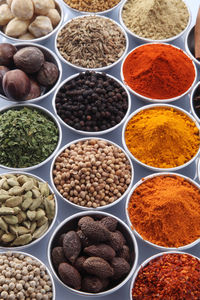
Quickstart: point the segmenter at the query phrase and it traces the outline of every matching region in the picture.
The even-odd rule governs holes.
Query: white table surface
[[[57,195],[58,205],[58,216],[53,228],[45,238],[37,244],[28,248],[25,252],[32,254],[40,259],[49,267],[47,256],[47,247],[50,236],[57,225],[67,217],[80,211],[79,209],[72,208],[69,204],[65,202]],[[66,289],[54,278],[56,289],[56,300],[62,300],[66,299],[71,300],[79,300],[84,297],[72,293]],[[142,240],[137,239],[139,250],[139,255],[138,266],[147,258],[159,252],[152,247],[147,245]],[[125,299],[123,300],[129,299],[129,294],[130,280],[123,287],[114,293],[103,297],[98,297],[98,299],[108,300]],[[119,217],[126,222],[125,211],[125,199],[124,199],[112,208],[105,210],[105,211],[113,214]],[[45,165],[29,173],[37,175],[48,181],[50,184],[50,177],[49,177],[51,161]],[[134,184],[142,177],[146,176],[152,173],[151,171],[133,162],[135,173]],[[80,138],[81,136],[72,132],[62,126],[63,137],[61,147],[73,140]],[[122,146],[121,137],[122,126],[113,132],[102,136],[103,137],[115,142]],[[192,18],[191,27],[195,24],[197,12],[200,2],[197,0],[187,0],[186,3],[188,3],[192,13]],[[189,166],[179,171],[179,173],[189,177],[195,178],[196,168],[195,162]],[[64,10],[64,21],[66,21],[74,16],[79,14],[70,11],[64,4],[62,0],[58,0]],[[53,93],[49,97],[35,104],[43,106],[53,112],[52,103]],[[173,104],[190,111],[189,100],[189,95],[174,103]],[[66,65],[62,64],[63,68],[63,73],[62,80],[77,72],[75,69],[71,68]],[[131,112],[146,104],[132,95],[132,103]],[[106,72],[120,79],[120,69],[121,63]],[[197,256],[200,258],[200,242],[197,245],[189,249],[187,252]],[[49,41],[41,43],[46,47],[50,48],[54,51],[55,49],[54,45],[55,35],[53,35]],[[173,44],[185,50],[184,43],[185,35],[171,44]],[[129,35],[129,51],[140,44]],[[115,9],[115,11],[107,15],[108,16],[118,21],[118,13],[119,9]],[[12,104],[0,98],[0,108]],[[10,42],[12,41],[0,36],[0,42]],[[0,174],[6,171],[0,168]]]

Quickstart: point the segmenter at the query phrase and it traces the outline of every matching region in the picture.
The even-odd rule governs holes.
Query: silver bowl
[[[127,95],[128,99],[128,108],[126,113],[121,121],[117,124],[105,130],[98,131],[94,131],[92,132],[88,131],[78,130],[64,122],[61,117],[57,114],[56,103],[55,104],[57,94],[64,84],[65,84],[75,78],[79,75],[79,73],[75,73],[77,74],[72,75],[66,79],[62,82],[60,84],[57,88],[54,94],[54,96],[52,102],[53,107],[55,115],[56,115],[62,125],[76,133],[87,136],[93,136],[94,134],[97,136],[105,134],[110,132],[116,129],[124,123],[130,112],[131,106],[131,99],[130,94],[126,87],[123,85],[121,81],[120,81],[116,78],[108,74],[105,75],[110,78],[111,78],[121,85],[121,86],[125,91]]]
[[[199,124],[200,122],[200,118],[197,114],[195,110],[194,103],[194,98],[196,94],[197,90],[199,90],[200,92],[200,82],[198,82],[194,87],[190,95],[190,108],[192,113],[194,117],[197,121]]]
[[[60,146],[62,138],[62,131],[59,123],[52,113],[46,109],[40,106],[33,104],[16,104],[18,105],[13,105],[7,106],[3,108],[0,110],[0,114],[9,110],[14,109],[19,109],[23,107],[27,107],[31,109],[35,109],[42,112],[45,116],[46,115],[54,122],[58,129],[58,142],[56,147],[49,157],[45,159],[45,160],[38,164],[33,166],[22,168],[18,168],[8,167],[0,164],[0,167],[6,169],[13,171],[29,171],[33,170],[42,166],[52,159],[58,150]]]
[[[25,103],[23,104],[30,103],[34,103],[39,101],[49,96],[57,87],[62,77],[62,67],[60,61],[53,51],[44,46],[38,44],[25,42],[27,43],[17,43],[13,45],[19,50],[25,47],[35,47],[39,49],[43,52],[45,59],[46,60],[53,63],[57,66],[59,74],[58,78],[55,84],[51,87],[44,91],[39,97],[28,100],[20,101],[22,100],[12,100],[2,94],[0,94],[0,97],[5,100],[18,103]]]
[[[198,244],[200,240],[200,238],[194,241],[189,244],[183,246],[177,247],[167,247],[161,246],[157,244],[151,242],[143,238],[137,231],[138,230],[133,229],[133,225],[129,217],[128,208],[130,199],[135,190],[146,181],[152,178],[166,175],[169,176],[177,176],[182,178],[186,180],[193,185],[199,189],[200,192],[200,185],[199,185],[193,180],[186,176],[175,173],[164,172],[162,173],[155,173],[147,176],[139,180],[132,188],[127,197],[125,208],[126,218],[129,226],[133,231],[133,232],[139,239],[143,241],[147,244],[156,249],[160,251],[170,251],[174,250],[179,251],[185,251],[194,246]]]
[[[52,235],[49,241],[48,246],[48,250],[47,257],[48,255],[48,260],[51,270],[56,278],[60,283],[64,287],[70,291],[74,294],[78,294],[79,296],[92,297],[92,296],[96,297],[108,295],[116,291],[120,288],[130,279],[134,272],[136,268],[138,259],[138,249],[137,242],[134,236],[128,226],[119,218],[108,213],[103,212],[85,211],[86,212],[81,212],[73,215],[64,220],[59,225],[55,230]],[[131,269],[129,273],[122,282],[121,282],[116,286],[103,292],[95,293],[90,293],[76,290],[63,283],[57,274],[53,265],[51,257],[51,251],[55,244],[56,238],[58,234],[65,233],[68,228],[72,231],[78,220],[84,216],[100,216],[104,217],[108,216],[113,217],[118,221],[118,225],[125,237],[131,253],[134,253],[134,261],[131,262]]]
[[[196,154],[188,161],[182,165],[176,166],[178,167],[166,168],[160,168],[151,166],[144,163],[139,160],[131,153],[126,144],[125,139],[125,133],[126,127],[130,119],[136,115],[138,113],[143,110],[159,107],[168,108],[172,108],[188,116],[196,125],[200,133],[200,127],[198,123],[191,114],[179,107],[174,106],[169,104],[149,104],[151,105],[147,105],[138,109],[131,114],[125,122],[123,126],[122,133],[122,143],[125,150],[133,160],[144,167],[157,172],[165,171],[166,172],[176,171],[185,167],[192,163],[194,161],[195,161],[199,154],[200,150],[200,145]]]

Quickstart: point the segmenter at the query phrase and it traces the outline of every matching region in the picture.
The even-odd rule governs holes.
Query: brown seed
[[[102,258],[98,257],[88,257],[83,264],[83,266],[86,272],[87,272],[90,274],[95,275],[98,277],[103,278],[107,278],[113,276],[114,272],[113,269],[107,261]]]
[[[81,278],[80,274],[74,267],[67,263],[61,263],[58,268],[58,272],[61,279],[65,284],[77,290],[80,290],[81,288]]]
[[[51,254],[53,263],[56,268],[58,268],[59,264],[63,262],[66,262],[66,257],[65,259],[63,248],[61,247],[57,247],[53,248],[53,249]]]
[[[113,249],[113,248],[106,244],[100,244],[98,245],[92,245],[88,247],[84,248],[84,251],[87,255],[92,256],[100,257],[108,261],[113,259],[116,253],[115,252]]]
[[[130,266],[128,262],[123,258],[118,257],[114,257],[112,261],[111,262],[111,266],[112,266],[114,270],[114,274],[112,278],[113,280],[117,280],[123,278],[121,277],[125,277],[128,274],[130,270]]]
[[[111,232],[104,226],[98,222],[93,221],[93,222],[88,223],[86,222],[81,225],[81,229],[83,232],[88,238],[96,243],[101,242],[108,241],[111,237]]]
[[[117,227],[118,222],[115,218],[108,216],[103,218],[100,220],[100,223],[104,225],[109,231],[115,231]]]
[[[78,256],[81,250],[81,244],[80,239],[78,235],[75,231],[70,231],[66,233],[63,239],[63,249],[65,257],[73,264]]]
[[[87,292],[93,293],[97,293],[103,291],[108,285],[110,280],[106,279],[99,278],[95,276],[87,276],[83,278],[82,283],[82,289]]]

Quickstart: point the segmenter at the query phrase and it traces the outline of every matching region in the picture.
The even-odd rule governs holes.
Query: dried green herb
[[[0,114],[0,164],[4,165],[8,167],[21,168],[29,167],[40,163],[50,156],[56,147],[58,142],[58,129],[54,121],[40,111],[39,110],[26,107],[21,107],[23,108],[10,109]]]

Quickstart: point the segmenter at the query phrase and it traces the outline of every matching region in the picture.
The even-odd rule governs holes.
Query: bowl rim
[[[121,79],[123,83],[132,94],[142,100],[149,103],[168,103],[173,102],[182,98],[188,94],[193,88],[197,80],[197,69],[195,64],[189,55],[182,49],[174,45],[166,43],[152,42],[153,43],[143,44],[137,46],[128,52],[123,59],[121,65],[120,73]],[[124,64],[128,56],[132,53],[139,48],[147,46],[147,47],[152,45],[156,45],[171,46],[171,47],[182,51],[185,56],[189,59],[194,69],[194,79],[190,87],[183,93],[182,94],[172,98],[162,99],[156,99],[144,96],[145,95],[140,94],[131,88],[126,82],[124,78],[123,69]]]
[[[58,129],[58,141],[56,146],[53,152],[43,161],[38,164],[29,167],[19,168],[10,167],[0,164],[0,167],[7,170],[20,172],[21,171],[29,171],[33,170],[42,166],[51,160],[57,152],[60,146],[62,138],[62,132],[61,127],[57,119],[50,111],[43,107],[35,104],[12,104],[14,105],[4,106],[4,107],[0,109],[0,114],[12,109],[20,109],[23,107],[27,107],[31,109],[35,109],[40,111],[45,115],[49,117],[55,124]]]
[[[153,255],[144,260],[138,267],[133,276],[130,283],[129,292],[129,299],[132,300],[132,290],[134,286],[135,282],[136,279],[140,270],[147,265],[148,265],[149,262],[152,261],[158,257],[165,255],[172,254],[176,254],[187,255],[197,259],[200,263],[200,259],[196,256],[190,253],[188,253],[180,251],[170,251],[168,252],[164,251],[166,252],[161,252]]]
[[[123,200],[123,199],[129,192],[133,183],[134,179],[134,168],[130,158],[127,154],[125,150],[120,146],[115,143],[114,142],[104,138],[94,136],[92,137],[86,137],[73,140],[62,147],[53,158],[50,168],[50,181],[54,191],[60,196],[62,200],[71,205],[72,207],[80,209],[83,211],[94,211],[100,212],[98,211],[103,210],[111,207]],[[86,141],[89,140],[98,140],[107,142],[109,144],[113,145],[119,149],[124,153],[126,157],[129,162],[131,169],[131,180],[129,185],[127,189],[120,198],[109,204],[102,206],[96,208],[78,205],[63,197],[57,189],[54,183],[53,176],[53,170],[55,162],[57,158],[64,150],[68,148],[72,145],[77,143],[79,142]]]
[[[2,35],[2,37],[6,38],[15,42],[31,42],[36,43],[45,42],[45,40],[52,36],[59,28],[61,25],[64,19],[64,15],[62,6],[59,1],[54,0],[55,4],[59,11],[60,12],[60,16],[61,18],[59,22],[53,30],[54,31],[52,31],[46,35],[38,38],[27,40],[17,38],[6,35],[1,29],[0,31],[0,35]],[[2,26],[0,26],[0,27],[4,27]],[[40,47],[40,44],[39,45]]]
[[[196,113],[194,107],[193,103],[194,95],[196,91],[200,85],[200,82],[197,82],[192,91],[190,95],[190,107],[192,114],[198,123],[200,122],[200,119]]]
[[[193,30],[195,29],[195,25],[193,26],[187,31],[185,39],[185,49],[187,53],[195,63],[199,66],[200,66],[200,61],[196,59],[194,55],[192,54],[188,45],[189,34],[190,35],[192,31]]]
[[[56,90],[52,99],[52,104],[54,112],[56,116],[62,125],[76,133],[86,136],[93,136],[93,135],[97,136],[101,135],[106,134],[113,131],[123,124],[130,112],[131,106],[131,97],[129,92],[125,85],[118,79],[115,77],[109,74],[106,74],[106,76],[112,79],[118,83],[125,91],[127,95],[128,100],[127,98],[128,107],[126,112],[124,116],[120,122],[114,126],[111,127],[105,130],[95,131],[88,131],[78,130],[64,122],[62,118],[58,115],[56,107],[56,97],[60,89],[68,82],[77,77],[81,74],[84,73],[85,75],[85,72],[79,72],[81,73],[76,73],[70,76],[60,83]],[[95,73],[101,74],[104,72],[96,72]]]
[[[47,250],[47,255],[50,268],[52,272],[56,278],[62,285],[63,287],[67,288],[70,292],[84,296],[89,297],[87,296],[93,297],[104,296],[110,294],[114,292],[123,286],[131,277],[135,271],[137,266],[139,253],[138,252],[138,248],[137,241],[135,237],[126,223],[121,219],[116,216],[106,212],[98,211],[86,211],[82,212],[76,213],[68,217],[62,221],[54,231],[51,236],[48,243]],[[121,283],[116,286],[115,287],[105,291],[97,293],[90,293],[76,290],[63,283],[55,271],[51,260],[51,247],[53,240],[60,229],[66,224],[73,219],[76,219],[80,217],[87,216],[96,215],[101,215],[105,217],[107,216],[114,217],[120,224],[120,225],[124,227],[129,234],[131,238],[131,241],[134,247],[135,256],[134,260],[133,265],[129,273],[124,279]]]
[[[53,295],[52,300],[56,300],[56,290],[54,280],[52,275],[49,269],[45,263],[43,262],[37,257],[29,253],[21,251],[14,251],[11,250],[7,251],[2,251],[1,250],[0,255],[4,255],[8,253],[15,254],[19,254],[23,255],[27,257],[29,257],[37,261],[43,266],[44,266],[46,271],[49,276],[50,280],[52,284],[52,291]]]
[[[169,109],[171,108],[179,112],[188,116],[190,120],[194,122],[199,131],[199,136],[200,134],[200,126],[194,117],[188,112],[180,107],[169,104],[162,104],[158,103],[160,104],[151,104],[143,106],[134,111],[132,114],[130,114],[124,123],[122,130],[122,144],[125,150],[132,159],[140,165],[146,168],[157,172],[162,172],[160,171],[167,172],[176,171],[181,169],[187,166],[197,159],[198,156],[200,152],[200,144],[198,150],[196,153],[190,160],[183,164],[175,167],[167,168],[161,168],[148,165],[142,162],[133,155],[128,148],[125,141],[125,131],[128,123],[135,115],[144,110],[146,110],[154,108],[162,108]]]
[[[99,15],[106,14],[111,12],[116,8],[120,6],[124,1],[125,0],[120,0],[116,5],[106,10],[102,11],[95,12],[83,11],[73,8],[69,5],[63,0],[62,1],[66,7],[74,12],[82,14],[94,14]]]
[[[53,227],[57,218],[58,210],[58,204],[56,196],[52,188],[48,182],[42,178],[34,174],[20,171],[8,171],[10,172],[5,172],[0,174],[0,177],[7,174],[12,175],[25,175],[28,177],[36,179],[41,182],[46,183],[47,183],[50,191],[50,193],[54,195],[55,208],[55,212],[54,217],[48,228],[43,234],[42,236],[34,240],[27,244],[26,245],[9,247],[5,246],[0,246],[0,250],[12,251],[13,249],[16,250],[20,250],[29,248],[29,247],[34,245],[38,242],[42,240],[50,231]]]
[[[50,49],[42,45],[34,43],[26,42],[28,43],[22,42],[18,43],[13,44],[13,46],[18,47],[21,49],[24,47],[35,47],[39,49],[44,53],[46,52],[55,60],[59,73],[59,75],[56,82],[49,91],[39,96],[39,97],[28,100],[18,101],[20,100],[12,100],[2,94],[0,94],[0,97],[5,100],[14,103],[24,103],[22,104],[30,103],[34,103],[39,101],[42,100],[50,95],[58,86],[61,80],[62,76],[62,66],[60,61],[55,53]]]
[[[147,176],[143,177],[137,182],[135,184],[131,189],[127,197],[125,204],[125,209],[126,219],[129,226],[132,230],[135,235],[141,240],[155,249],[162,251],[179,251],[186,250],[196,245],[200,242],[200,238],[199,238],[192,242],[186,245],[178,247],[171,247],[161,246],[157,244],[151,242],[142,237],[139,232],[135,229],[133,229],[133,225],[129,217],[128,208],[131,196],[137,188],[145,182],[152,178],[164,176],[175,177],[183,178],[184,179],[191,184],[200,190],[200,185],[195,181],[189,177],[186,176],[178,173],[166,172],[161,172],[159,173],[154,173]]]
[[[183,0],[182,1],[185,5],[187,9],[189,17],[188,16],[188,21],[186,27],[178,34],[169,38],[163,39],[156,39],[146,38],[138,35],[131,31],[125,24],[123,20],[122,13],[123,9],[125,5],[129,0],[124,0],[121,7],[120,6],[119,15],[119,19],[120,23],[125,30],[130,34],[132,38],[135,38],[139,40],[140,42],[147,43],[157,42],[158,43],[166,43],[171,42],[177,39],[183,35],[188,29],[190,25],[192,20],[192,16],[191,11],[189,5],[185,2],[187,1]]]
[[[129,40],[126,32],[122,26],[114,20],[102,15],[92,14],[84,14],[74,17],[73,17],[68,20],[63,24],[62,25],[57,32],[55,37],[54,44],[55,50],[57,55],[62,62],[67,65],[79,71],[97,71],[102,72],[107,70],[113,67],[123,60],[128,50],[129,44]],[[71,21],[82,18],[87,18],[89,17],[95,17],[104,19],[108,20],[112,22],[120,29],[123,34],[125,38],[126,43],[124,52],[123,53],[120,58],[113,63],[109,65],[103,67],[93,68],[89,68],[80,66],[73,64],[65,59],[61,54],[59,50],[58,51],[57,42],[58,36],[62,29],[70,23]]]

